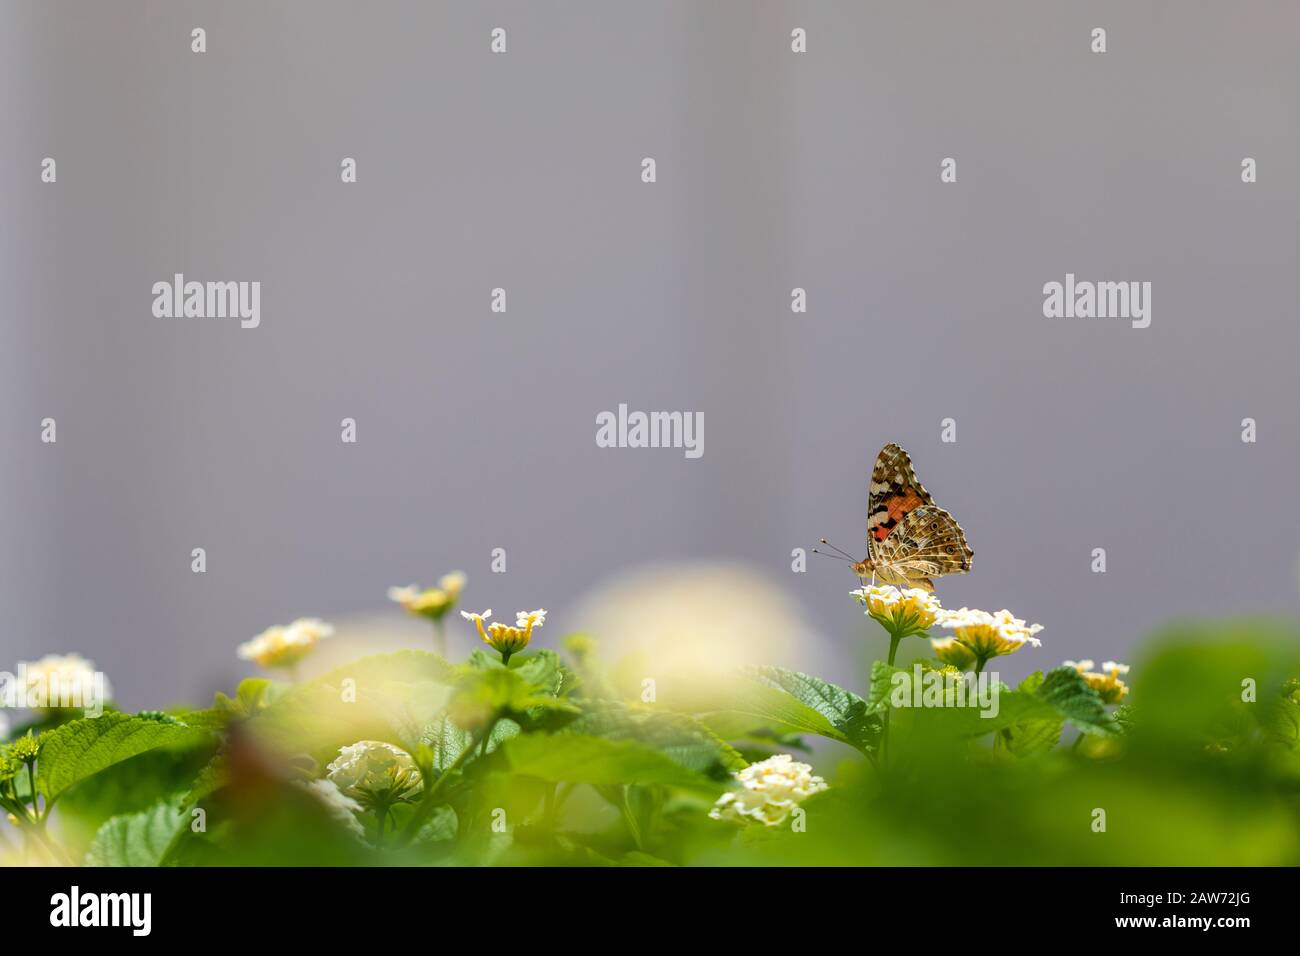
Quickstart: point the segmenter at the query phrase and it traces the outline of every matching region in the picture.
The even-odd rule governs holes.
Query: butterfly
[[[860,563],[822,538],[822,543],[839,551],[856,575],[901,587],[918,587],[928,591],[934,591],[932,578],[947,574],[962,573],[971,570],[973,553],[966,542],[963,530],[950,513],[935,505],[932,498],[917,478],[909,455],[897,444],[891,443],[884,446],[877,457],[871,476],[868,500],[868,554]]]

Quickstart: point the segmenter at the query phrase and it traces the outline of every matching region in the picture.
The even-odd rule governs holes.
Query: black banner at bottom
[[[695,940],[712,924],[720,934],[733,934],[749,920],[780,936],[831,917],[883,918],[896,927],[970,928],[972,919],[1009,928],[1161,936],[1184,943],[1194,933],[1226,944],[1243,932],[1277,933],[1294,927],[1294,871],[1279,869],[1035,869],[1009,868],[807,869],[460,869],[438,868],[343,869],[32,869],[0,870],[9,938],[76,932],[121,940],[196,940],[222,946],[223,938],[312,942],[375,942],[385,923],[394,930],[427,920],[450,926],[480,910],[489,925],[508,930],[512,913],[533,920],[551,910],[577,931],[585,920],[605,922],[612,916],[652,915],[657,930],[671,932],[675,921]]]

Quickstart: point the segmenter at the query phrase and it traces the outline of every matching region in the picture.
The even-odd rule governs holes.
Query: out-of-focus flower
[[[786,580],[738,564],[703,561],[635,567],[618,571],[566,611],[563,626],[598,636],[600,651],[608,666],[606,673],[612,696],[641,697],[647,675],[654,675],[659,705],[689,710],[696,704],[716,701],[718,689],[733,680],[742,665],[776,664],[808,667],[833,655],[831,641],[812,626],[806,611],[788,595]]]
[[[813,775],[811,765],[794,761],[789,754],[781,754],[753,764],[734,774],[740,789],[727,792],[720,797],[708,815],[715,820],[756,821],[768,826],[778,826],[785,821],[796,806],[806,798],[828,788],[822,777]]]
[[[329,778],[300,782],[301,786],[322,804],[328,815],[350,834],[359,839],[365,839],[365,830],[355,815],[364,812],[362,805],[339,789],[338,785]]]
[[[21,763],[10,755],[8,746],[0,746],[0,789],[10,780],[14,778],[22,767]]]
[[[581,661],[589,657],[595,652],[596,642],[594,638],[584,632],[567,636],[563,641],[563,646],[576,660]]]
[[[529,645],[533,628],[543,626],[546,614],[545,608],[529,612],[520,610],[516,616],[516,625],[512,627],[498,622],[490,623],[485,630],[484,622],[491,614],[490,608],[480,614],[462,611],[462,617],[474,623],[483,642],[492,647],[502,655],[503,663],[508,663],[511,656]]]
[[[1120,675],[1128,673],[1130,669],[1128,665],[1111,661],[1102,662],[1101,672],[1093,671],[1094,663],[1091,659],[1076,661],[1065,661],[1063,666],[1072,667],[1081,673],[1086,683],[1096,691],[1105,704],[1120,704],[1128,694],[1129,687],[1120,679]]]
[[[1006,608],[995,613],[966,608],[943,612],[938,625],[952,631],[951,640],[962,645],[974,656],[977,669],[981,669],[989,659],[1014,653],[1026,645],[1041,646],[1041,642],[1035,636],[1042,628],[1041,624],[1027,625],[1025,621],[1015,617]]]
[[[866,607],[866,614],[879,623],[894,636],[899,637],[923,633],[939,621],[944,612],[938,599],[933,593],[916,588],[900,589],[894,585],[867,585],[849,592],[853,597]]]
[[[438,586],[421,590],[417,585],[388,588],[388,597],[403,607],[408,613],[437,621],[446,615],[456,604],[467,579],[463,572],[456,571],[443,576],[439,581]]]
[[[20,689],[25,691],[31,709],[39,711],[92,707],[96,702],[88,702],[88,697],[97,696],[100,706],[111,694],[107,680],[101,672],[97,671],[93,662],[77,654],[58,655],[50,654],[37,661],[19,663],[19,673],[23,676]]]
[[[251,640],[240,645],[237,652],[240,659],[253,660],[262,667],[271,668],[292,667],[314,650],[321,640],[334,634],[332,626],[316,618],[300,618],[286,626],[273,626]]]
[[[340,756],[327,766],[327,778],[344,794],[368,806],[385,805],[414,798],[422,789],[422,776],[412,757],[404,751],[386,742],[364,740],[340,749]]]

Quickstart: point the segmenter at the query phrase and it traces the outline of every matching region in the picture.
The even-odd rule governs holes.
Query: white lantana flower
[[[269,628],[251,640],[240,645],[236,652],[241,659],[252,660],[265,668],[292,667],[309,654],[322,639],[332,636],[334,630],[332,626],[316,618],[300,618],[285,626],[276,626]]]
[[[340,756],[327,766],[327,778],[344,794],[369,806],[408,800],[419,794],[423,786],[421,774],[411,756],[397,747],[382,741],[364,740],[340,749]]]
[[[780,826],[798,804],[808,797],[828,788],[822,777],[813,775],[811,765],[795,761],[789,754],[781,754],[753,764],[734,774],[742,788],[722,794],[709,814],[712,819],[743,822],[753,820],[768,826]]]

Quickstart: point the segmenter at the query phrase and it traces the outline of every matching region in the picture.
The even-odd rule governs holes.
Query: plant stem
[[[883,718],[880,747],[882,766],[886,765],[888,757],[888,746],[891,712],[887,705]],[[888,665],[892,667],[895,662],[898,647],[902,639],[902,635],[899,631],[890,630],[890,646],[887,661]]]
[[[28,761],[27,769],[33,816],[38,823],[41,819],[41,815],[38,796],[35,783],[34,768],[34,763]]]
[[[894,666],[897,650],[902,638],[901,634],[895,632],[891,632],[890,639],[890,647],[887,662],[890,666]]]
[[[445,658],[447,654],[446,630],[443,618],[439,617],[433,619],[434,640],[436,653]]]

